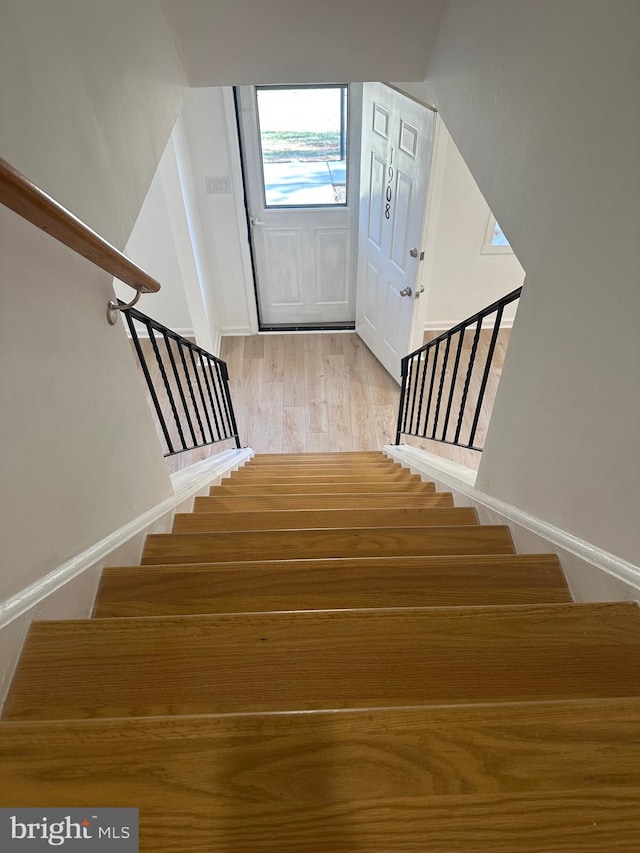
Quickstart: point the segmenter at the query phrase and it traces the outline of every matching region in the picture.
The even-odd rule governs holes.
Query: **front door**
[[[355,322],[356,235],[358,209],[360,86],[336,85],[313,86],[244,86],[238,88],[238,104],[245,180],[261,329],[325,327],[347,327]]]
[[[363,90],[358,272],[356,318],[356,331],[395,379],[400,380],[400,360],[411,350],[411,336],[416,308],[418,272],[422,253],[421,243],[434,136],[435,115],[433,111],[381,83],[366,83]]]

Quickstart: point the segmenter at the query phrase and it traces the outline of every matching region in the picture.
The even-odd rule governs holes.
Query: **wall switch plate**
[[[231,192],[230,178],[227,176],[205,176],[205,185],[207,194],[230,194]]]

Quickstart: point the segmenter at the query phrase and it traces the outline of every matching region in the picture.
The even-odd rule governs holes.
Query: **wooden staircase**
[[[148,536],[140,566],[105,569],[92,620],[33,623],[0,723],[0,806],[132,806],[140,809],[140,850],[158,853],[350,853],[534,851],[637,851],[640,846],[640,622],[635,603],[573,604],[555,555],[516,555],[508,528],[479,525],[474,509],[454,507],[452,499],[378,453],[260,455],[195,502],[193,514],[175,516],[174,533]]]

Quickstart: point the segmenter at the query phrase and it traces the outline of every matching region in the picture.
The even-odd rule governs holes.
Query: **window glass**
[[[347,86],[321,86],[317,87],[256,87],[265,202],[267,207],[296,207],[345,205],[347,177]]]

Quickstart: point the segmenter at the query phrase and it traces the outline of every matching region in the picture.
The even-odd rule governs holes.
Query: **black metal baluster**
[[[445,442],[452,405],[460,359],[465,332],[464,328],[459,332],[460,336],[457,349],[451,381],[449,397],[442,434],[442,440]]]
[[[489,374],[491,369],[493,357],[498,336],[503,312],[502,305],[497,312],[490,344],[482,379],[477,402],[476,409],[469,438],[469,446],[473,446],[475,435],[477,428]]]
[[[412,362],[412,369],[413,375],[412,380],[411,403],[411,413],[409,421],[409,433],[414,435],[414,421],[417,399],[417,393],[421,362],[419,354],[413,357]]]
[[[220,365],[224,363],[215,357],[209,360],[209,368],[216,393],[216,399],[219,400],[220,418],[224,426],[224,435],[225,439],[232,437],[232,428],[225,393],[224,382]]]
[[[125,311],[124,313],[138,357],[143,374],[145,378],[161,429],[170,454],[174,453],[173,445],[165,421],[154,386],[151,378],[143,351],[130,312]],[[150,327],[148,324],[147,329],[150,333]]]
[[[420,415],[421,417],[424,394],[424,390],[428,367],[430,347],[427,347],[424,351],[424,358],[420,391],[418,410],[416,418],[415,429],[414,435],[419,435]]]
[[[191,379],[184,353],[185,346],[188,342],[181,340],[178,341],[179,347],[179,351],[187,383],[189,387],[190,395],[194,410],[198,423],[202,439],[202,444],[206,443],[204,428],[195,396]],[[195,446],[201,446],[197,442]]]
[[[400,442],[401,436],[404,431],[403,427],[406,426],[405,420],[406,418],[405,408],[406,386],[409,357],[407,356],[402,358],[401,363],[401,380],[400,397],[398,409],[398,415],[396,431],[396,437],[395,444],[399,446]]]
[[[185,440],[179,416],[172,391],[161,354],[156,340],[153,328],[149,326],[149,335],[152,346],[165,388],[176,426],[182,445],[183,450],[187,450],[187,444]],[[166,343],[166,333],[162,332],[164,338]]]
[[[475,358],[481,330],[483,316],[480,316],[477,321],[476,330],[474,337],[470,356],[460,408],[456,431],[454,441],[455,444],[459,444],[459,438],[462,425],[471,378],[475,362]]]
[[[165,342],[170,361],[185,415],[193,443],[192,448],[197,444],[196,436],[186,399],[172,349],[170,342],[170,336],[165,334]],[[185,449],[193,449],[185,447]]]
[[[436,405],[432,435],[431,438],[435,439],[439,417],[444,382],[450,347],[451,336],[447,334],[445,351],[441,368],[440,380]]]
[[[201,350],[198,350],[198,356],[201,364],[203,380],[206,387],[208,396],[211,404],[211,410],[217,434],[217,441],[221,441],[222,434],[220,429],[216,410],[207,373],[205,362],[203,359],[203,354]]]
[[[204,412],[212,442],[215,440],[213,436],[213,431],[207,409],[206,402],[199,377],[194,355],[194,347],[189,343],[188,349],[192,365],[193,365],[194,373],[196,381],[202,402]],[[205,440],[205,443],[210,443]]]
[[[422,438],[426,438],[426,434],[428,430],[429,415],[430,415],[433,392],[440,345],[440,337],[435,342],[435,347],[434,360],[432,365],[430,385],[424,424],[424,429],[422,434]]]
[[[236,447],[240,449],[241,445],[234,410],[229,387],[229,378],[227,366],[224,361],[216,361],[217,365],[223,379],[223,386],[225,398],[226,400],[225,405],[231,424],[233,437],[235,438]]]

